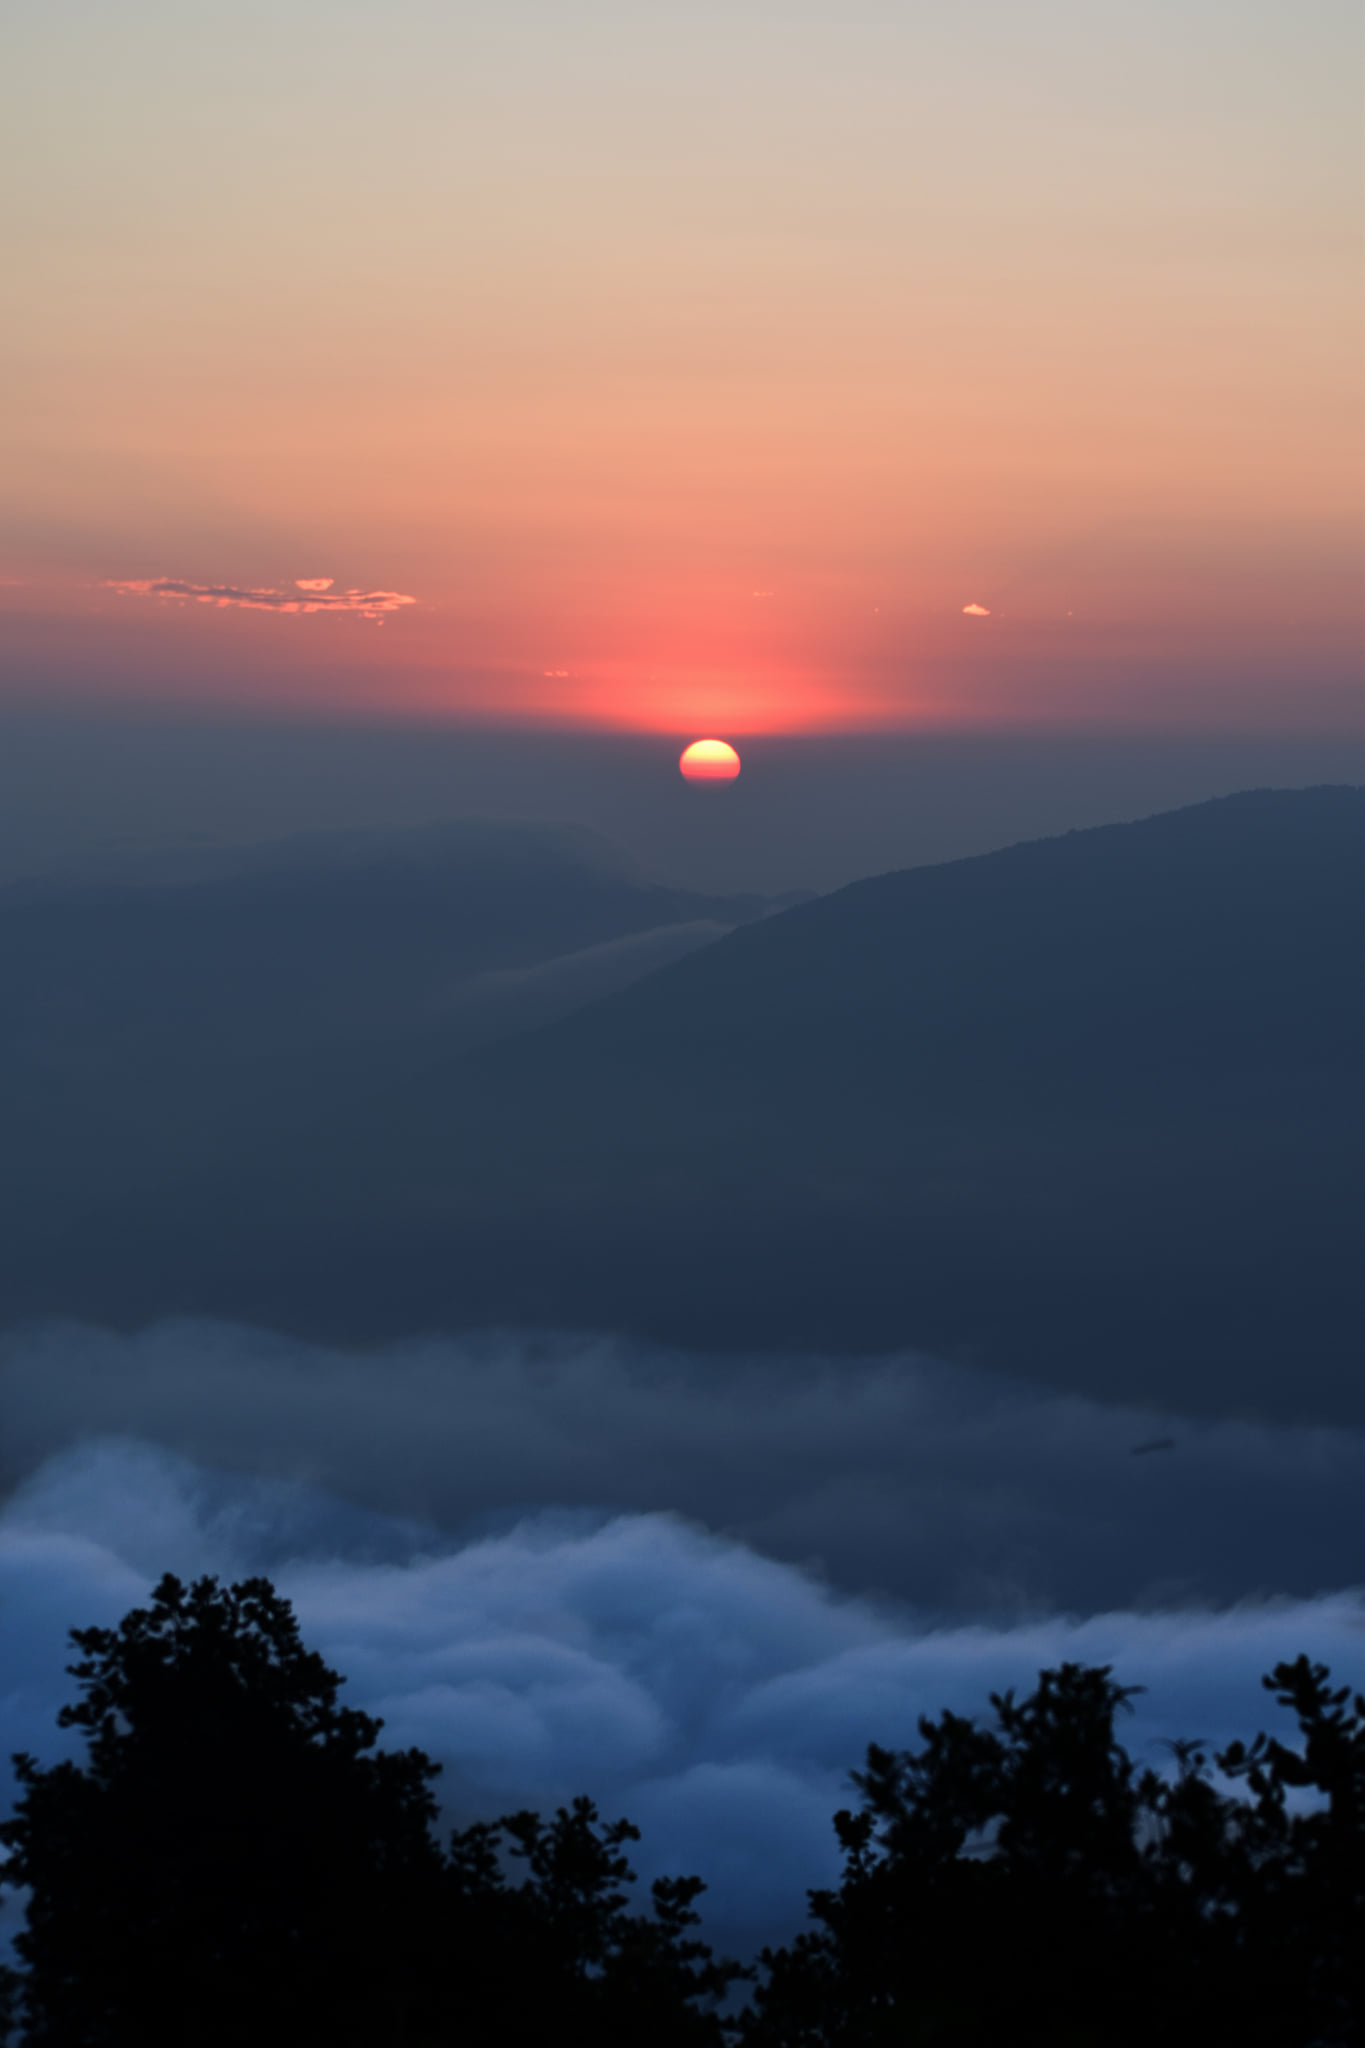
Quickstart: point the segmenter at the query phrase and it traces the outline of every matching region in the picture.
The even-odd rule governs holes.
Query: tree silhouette
[[[579,2034],[604,2043],[651,2039],[666,2045],[720,2041],[711,2005],[735,1973],[690,1936],[697,1879],[657,1883],[652,1916],[631,1916],[626,1906],[628,1822],[602,1828],[585,1800],[546,1825],[528,1813],[457,1835],[447,1858],[433,1836],[435,1764],[420,1751],[378,1751],[379,1720],[338,1704],[339,1676],[301,1643],[291,1608],[265,1579],[186,1586],[170,1575],[114,1629],[73,1630],[80,1697],[58,1720],[85,1735],[87,1761],[40,1768],[30,1756],[15,1758],[22,1796],[0,1839],[9,1853],[0,1878],[29,1890],[26,1926],[16,1945],[24,1969],[0,1985],[33,2048],[176,2048],[250,2041],[297,2044],[511,2044]],[[508,1882],[502,1848],[527,1866],[522,1883]]]
[[[436,1765],[420,1751],[379,1751],[379,1721],[339,1704],[340,1677],[302,1645],[290,1607],[263,1578],[228,1587],[168,1577],[117,1628],[73,1631],[80,1698],[58,1717],[85,1738],[85,1765],[16,1759],[21,1798],[1,1833],[0,1880],[29,1889],[18,1971],[0,1972],[0,2039],[20,2023],[30,2048],[222,2048],[248,2040],[297,2048],[542,2048],[559,2041],[613,2048],[718,2048],[728,2032],[748,2048],[1000,2048],[1236,2043],[1252,2048],[1360,2048],[1365,2041],[1365,1702],[1303,1656],[1263,1681],[1297,1723],[1297,1743],[1264,1734],[1211,1756],[1203,1742],[1173,1743],[1173,1771],[1137,1767],[1115,1733],[1133,1695],[1105,1669],[1063,1664],[1026,1696],[993,1695],[990,1726],[950,1712],[921,1720],[919,1750],[870,1749],[856,1781],[862,1805],[834,1817],[845,1863],[838,1888],[811,1893],[811,1926],[787,1947],[766,1953],[750,2007],[724,2023],[717,2014],[742,1972],[696,1938],[698,1878],[656,1881],[648,1913],[631,1911],[630,1822],[604,1823],[586,1798],[545,1819],[529,1811],[459,1829],[444,1853],[434,1837]]]
[[[197,2041],[239,2041],[263,2028],[283,2040],[371,2040],[390,2023],[392,1956],[402,1946],[408,1909],[439,1871],[430,1785],[437,1768],[418,1752],[374,1753],[380,1722],[337,1703],[340,1677],[301,1644],[291,1609],[264,1578],[223,1589],[207,1578],[188,1588],[170,1575],[114,1629],[73,1630],[81,1699],[60,1711],[60,1724],[85,1734],[88,1762],[41,1769],[28,1756],[15,1759],[22,1792],[17,1815],[0,1833],[10,1853],[5,1878],[32,1889],[26,1928],[20,1938],[28,2041],[36,2048],[77,2048],[86,2042],[173,2042]]]
[[[1288,2020],[1295,2009],[1322,2015],[1326,2039],[1334,2026],[1352,2041],[1365,2037],[1365,1698],[1346,1687],[1332,1688],[1327,1668],[1304,1657],[1280,1664],[1262,1683],[1297,1720],[1304,1747],[1297,1751],[1262,1733],[1249,1747],[1234,1742],[1217,1760],[1229,1777],[1246,1780],[1252,1804],[1234,1809],[1245,1946],[1256,1953]]]
[[[593,1802],[580,1797],[548,1823],[526,1811],[456,1833],[451,1842],[450,1871],[457,1904],[448,1924],[461,1933],[466,1972],[480,1983],[482,2003],[497,2022],[488,2039],[533,2048],[563,2037],[591,2041],[595,2048],[688,2048],[723,2038],[714,2009],[742,1972],[736,1964],[717,1962],[692,1932],[698,1918],[693,1905],[704,1885],[695,1877],[656,1880],[650,1916],[630,1914],[625,1887],[634,1879],[624,1848],[640,1834],[628,1820],[601,1826]]]
[[[1201,1743],[1177,1743],[1173,1780],[1136,1767],[1115,1737],[1115,1721],[1132,1696],[1103,1669],[1068,1664],[1043,1674],[1027,1700],[992,1694],[993,1729],[951,1713],[919,1722],[923,1748],[902,1754],[872,1747],[858,1783],[862,1809],[835,1816],[845,1864],[839,1889],[811,1893],[812,1927],[789,1947],[763,1954],[763,1980],[741,2030],[750,2048],[871,2048],[880,2043],[1040,2044],[1245,2043],[1274,2048],[1345,2048],[1364,2039],[1365,1877],[1362,1873],[1362,1817],[1365,1813],[1365,1699],[1330,1687],[1327,1671],[1304,1658],[1279,1666],[1264,1683],[1298,1716],[1301,1750],[1263,1735],[1214,1759],[1223,1776],[1247,1780],[1249,1800],[1219,1790]],[[1290,1793],[1318,1794],[1312,1807],[1296,1811]]]

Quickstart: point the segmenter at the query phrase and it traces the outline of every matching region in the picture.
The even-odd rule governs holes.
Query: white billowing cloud
[[[1149,1687],[1130,1723],[1130,1747],[1159,1763],[1159,1738],[1180,1732],[1221,1740],[1264,1724],[1269,1706],[1256,1681],[1278,1658],[1305,1650],[1360,1683],[1365,1617],[1359,1593],[1248,1603],[1225,1610],[1038,1616],[1011,1626],[926,1627],[907,1611],[837,1594],[811,1575],[669,1514],[534,1512],[470,1541],[365,1511],[297,1483],[219,1473],[146,1444],[102,1440],[64,1450],[31,1474],[0,1512],[0,1744],[50,1757],[73,1749],[53,1724],[72,1683],[61,1674],[68,1626],[116,1620],[163,1569],[237,1576],[266,1570],[295,1603],[306,1639],[349,1678],[347,1698],[385,1716],[385,1743],[419,1743],[446,1764],[441,1790],[452,1818],[589,1794],[646,1829],[636,1861],[643,1875],[692,1868],[710,1880],[713,1926],[739,1944],[791,1928],[802,1914],[804,1888],[831,1877],[837,1858],[829,1822],[870,1739],[894,1745],[915,1741],[917,1715],[947,1706],[980,1712],[990,1688],[1027,1685],[1042,1665],[1069,1658],[1114,1664],[1121,1679]]]
[[[965,615],[985,617],[990,615],[989,609],[976,602],[971,602],[961,608]]]

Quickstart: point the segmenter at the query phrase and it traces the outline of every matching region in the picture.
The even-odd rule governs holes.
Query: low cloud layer
[[[67,1626],[116,1620],[162,1570],[270,1573],[296,1605],[306,1638],[349,1678],[348,1699],[384,1715],[386,1743],[419,1743],[446,1764],[441,1790],[451,1819],[589,1792],[642,1825],[641,1874],[694,1868],[709,1879],[713,1930],[740,1947],[798,1922],[805,1888],[833,1874],[831,1819],[868,1741],[911,1743],[918,1714],[944,1706],[979,1712],[991,1687],[1027,1685],[1041,1666],[1067,1658],[1113,1663],[1123,1680],[1148,1687],[1127,1729],[1134,1754],[1160,1763],[1162,1739],[1181,1732],[1220,1741],[1266,1721],[1258,1676],[1280,1657],[1303,1649],[1359,1680],[1365,1613],[1357,1594],[1244,1605],[1222,1612],[1110,1612],[1079,1621],[1053,1616],[1011,1626],[926,1629],[902,1612],[833,1593],[808,1575],[667,1514],[533,1514],[482,1538],[457,1543],[295,1483],[217,1473],[147,1444],[104,1440],[61,1453],[30,1475],[0,1511],[0,1744],[52,1757],[73,1749],[53,1721],[72,1684],[61,1675]]]
[[[293,614],[314,614],[322,612],[349,612],[381,623],[384,615],[419,602],[414,596],[385,590],[335,589],[331,578],[297,579],[293,591],[198,583],[175,578],[111,580],[104,586],[124,595],[138,595],[191,601],[220,608],[258,609]]]
[[[1190,1421],[1061,1396],[969,1369],[906,1356],[878,1361],[696,1358],[607,1339],[511,1333],[413,1342],[370,1353],[346,1353],[212,1323],[168,1323],[129,1337],[64,1325],[11,1336],[0,1350],[0,1490],[16,1487],[47,1458],[96,1436],[127,1435],[238,1473],[321,1486],[356,1509],[413,1520],[455,1536],[487,1532],[544,1505],[597,1512],[674,1512],[858,1594],[888,1595],[939,1621],[1315,1595],[1365,1581],[1365,1432]]]

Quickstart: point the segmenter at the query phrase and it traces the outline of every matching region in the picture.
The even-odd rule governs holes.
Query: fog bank
[[[906,1356],[876,1361],[700,1358],[599,1337],[510,1332],[412,1343],[352,1354],[222,1324],[166,1323],[129,1337],[69,1325],[10,1335],[0,1347],[0,1487],[12,1488],[50,1456],[94,1436],[135,1436],[214,1467],[322,1487],[353,1507],[466,1536],[506,1525],[526,1508],[677,1513],[859,1594],[884,1593],[940,1620],[1312,1594],[1365,1580],[1365,1432],[1185,1420],[1041,1391],[967,1368]]]

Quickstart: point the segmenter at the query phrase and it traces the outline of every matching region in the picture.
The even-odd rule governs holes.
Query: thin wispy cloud
[[[207,584],[169,578],[152,579],[111,579],[103,586],[123,594],[193,602],[220,608],[257,609],[289,614],[350,613],[381,624],[384,615],[419,602],[414,596],[388,590],[334,589],[334,578],[296,579],[292,590]]]

